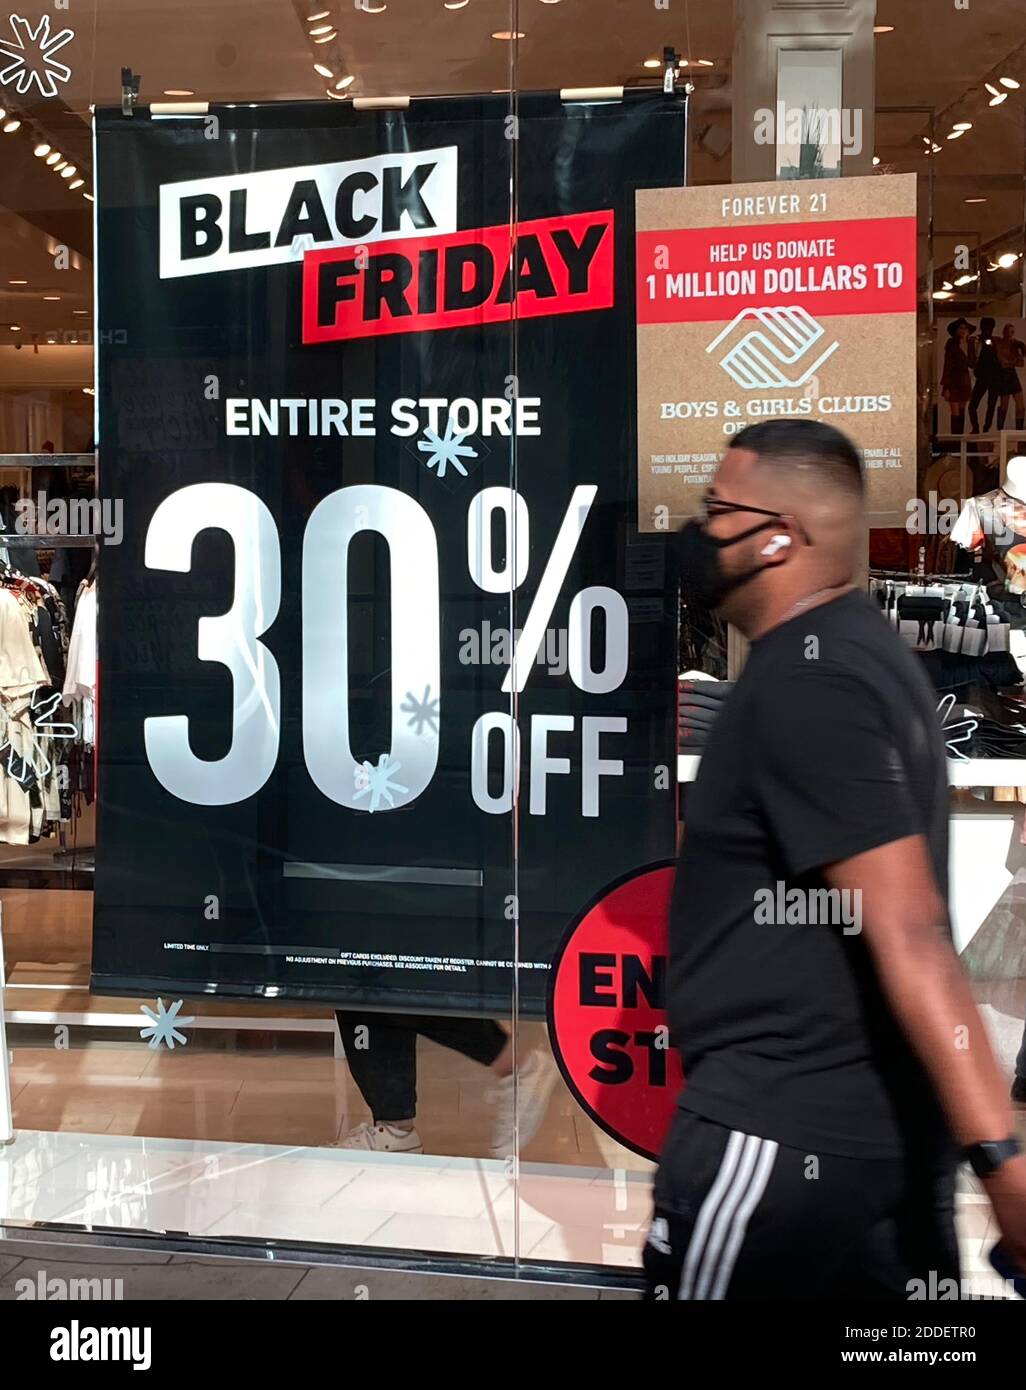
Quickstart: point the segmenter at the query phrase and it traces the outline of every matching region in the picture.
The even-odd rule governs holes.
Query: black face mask
[[[710,609],[716,609],[728,595],[761,572],[764,568],[760,564],[736,576],[725,576],[721,565],[720,551],[774,526],[779,528],[780,522],[778,518],[762,522],[735,536],[724,539],[712,537],[698,521],[690,521],[675,536],[676,554],[685,590],[691,593],[701,605]]]

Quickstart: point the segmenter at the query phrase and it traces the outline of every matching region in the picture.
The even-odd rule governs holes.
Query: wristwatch
[[[1004,1162],[1022,1153],[1022,1144],[1016,1136],[1010,1136],[1000,1141],[984,1141],[967,1146],[962,1156],[970,1165],[978,1178],[984,1180],[994,1175]]]

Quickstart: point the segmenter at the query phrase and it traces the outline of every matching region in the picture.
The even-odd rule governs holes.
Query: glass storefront
[[[934,7],[869,0],[778,7],[769,0],[387,0],[32,4],[0,17],[0,672],[0,895],[8,1065],[0,1100],[0,1219],[11,1233],[32,1225],[489,1258],[501,1268],[636,1268],[651,1209],[651,1174],[683,1075],[665,1025],[666,903],[704,728],[678,713],[678,682],[732,681],[745,659],[739,636],[681,597],[666,539],[691,516],[731,434],[758,419],[798,414],[838,424],[864,451],[871,514],[861,579],[933,679],[950,752],[953,929],[1010,1080],[1023,1033],[1026,939],[1018,893],[1023,858],[1026,482],[1023,146],[1026,18],[1014,0]],[[988,1211],[965,1190],[962,1230],[982,1237]]]

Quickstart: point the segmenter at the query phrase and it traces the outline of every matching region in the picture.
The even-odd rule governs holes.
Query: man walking
[[[865,524],[861,462],[850,440],[829,426],[808,420],[775,420],[744,429],[728,449],[698,520],[677,537],[684,584],[751,640],[749,660],[713,729],[685,807],[685,830],[671,912],[670,1024],[683,1056],[686,1084],[661,1159],[645,1265],[651,1299],[907,1298],[910,1280],[959,1278],[953,1175],[963,1153],[981,1176],[1012,1258],[1026,1269],[1026,1160],[1016,1140],[1005,1088],[950,938],[946,903],[948,801],[945,763],[932,690],[911,654],[854,582]]]

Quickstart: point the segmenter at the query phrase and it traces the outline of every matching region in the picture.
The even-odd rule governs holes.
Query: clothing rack
[[[96,467],[96,452],[62,454],[30,453],[19,454],[11,453],[0,453],[0,469],[44,467]]]

